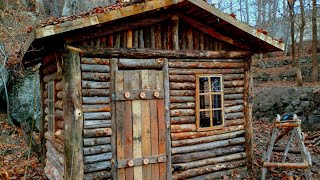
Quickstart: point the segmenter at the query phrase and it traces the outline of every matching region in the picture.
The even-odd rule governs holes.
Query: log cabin
[[[153,0],[151,1],[122,4],[116,8],[107,8],[105,12],[79,16],[35,28],[24,46],[23,61],[26,67],[41,63],[40,71],[42,115],[41,122],[42,158],[46,175],[50,179],[213,179],[239,172],[250,171],[252,167],[253,152],[252,103],[253,99],[252,88],[251,59],[253,54],[284,50],[283,44],[224,13],[202,0]]]

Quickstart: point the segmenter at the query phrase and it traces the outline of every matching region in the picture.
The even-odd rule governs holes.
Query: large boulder
[[[16,78],[11,84],[9,92],[10,114],[12,118],[19,122],[27,122],[31,125],[34,118],[35,122],[35,126],[39,129],[40,109],[40,92],[39,73],[38,68],[29,68],[25,70],[24,76],[20,78]]]
[[[6,108],[6,103],[5,98],[6,100],[5,92],[5,88],[4,84],[5,85],[7,86],[9,81],[9,74],[7,70],[5,69],[2,70],[3,76],[2,76],[0,71],[0,93],[1,94],[0,99],[0,112],[4,112]],[[0,69],[2,65],[0,63]]]

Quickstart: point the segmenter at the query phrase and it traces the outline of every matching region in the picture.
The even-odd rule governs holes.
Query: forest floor
[[[26,172],[26,179],[36,179],[41,180],[46,179],[43,169],[41,168],[41,164],[37,156],[31,153],[29,160],[28,157],[28,145],[25,141],[24,134],[20,128],[11,126],[4,121],[4,115],[0,113],[0,179],[24,179],[24,175]],[[270,138],[271,123],[267,123],[260,120],[255,120],[253,125],[254,129],[254,170],[252,175],[245,177],[241,177],[240,179],[260,179],[261,173],[262,161],[261,156],[263,151],[266,150],[267,144]],[[303,179],[303,171],[295,170],[272,169],[268,171],[268,179],[277,179],[282,180],[286,179],[290,180],[297,179],[295,180]],[[320,147],[313,146],[307,146],[311,154],[313,163],[312,172],[314,179],[320,179]],[[295,162],[301,161],[300,155],[293,154],[289,154],[288,161]],[[277,153],[273,156],[273,160],[281,160],[281,154]],[[239,179],[235,177],[225,177],[222,179]],[[282,144],[285,143],[281,141],[278,143]],[[305,132],[305,134],[312,133],[310,132]],[[35,133],[34,136],[38,136]],[[295,148],[298,146],[292,146]]]

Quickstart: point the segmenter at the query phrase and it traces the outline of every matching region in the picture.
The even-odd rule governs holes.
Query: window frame
[[[225,121],[224,102],[224,92],[223,79],[223,75],[219,74],[197,74],[195,75],[196,79],[196,94],[195,92],[196,98],[196,130],[199,131],[205,131],[219,129],[223,128],[225,125]],[[221,86],[220,92],[212,92],[211,89],[211,80],[208,81],[209,85],[209,92],[200,93],[200,78],[204,78],[202,77],[212,78],[212,77],[216,78],[220,78],[220,88]],[[200,127],[200,112],[202,112],[203,111],[210,111],[210,126],[208,127]],[[200,106],[200,95],[209,95],[210,97],[210,108],[208,109],[201,109]],[[213,125],[213,115],[212,111],[214,111],[215,110],[221,110],[221,117],[222,123],[219,125]],[[221,102],[221,108],[213,108],[212,105],[213,95],[215,95],[216,94],[221,96],[220,104]]]
[[[55,100],[56,102],[55,95],[55,81],[53,81],[53,80],[48,82],[48,132],[54,134],[56,130],[55,110]]]

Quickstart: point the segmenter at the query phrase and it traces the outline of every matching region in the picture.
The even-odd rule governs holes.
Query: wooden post
[[[127,48],[132,48],[133,46],[133,35],[132,37],[133,33],[132,35],[132,30],[128,30],[127,33],[127,39],[126,37],[127,43]]]
[[[174,50],[178,51],[179,49],[179,17],[177,15],[173,15],[172,18],[173,23],[172,24],[172,32],[173,50]]]
[[[65,172],[65,180],[74,180],[83,179],[84,174],[83,155],[83,121],[82,102],[81,79],[80,58],[79,53],[69,51],[64,57],[63,68],[64,96],[63,100],[64,108],[64,115],[65,129],[64,133],[65,153],[65,162],[64,166]]]
[[[252,170],[253,164],[253,136],[252,117],[252,111],[253,97],[253,93],[252,89],[253,87],[253,83],[251,71],[251,57],[249,58],[244,60],[245,67],[244,78],[244,103],[245,133],[245,142],[247,162],[247,166],[250,172]]]
[[[41,150],[41,158],[40,156],[41,165],[44,169],[46,162],[45,164],[46,154],[46,141],[44,136],[45,132],[45,123],[44,102],[45,98],[44,97],[45,84],[43,78],[44,76],[42,70],[43,72],[43,65],[41,65],[39,70],[40,84],[40,90],[41,104],[40,109],[41,107],[40,116],[40,120],[39,124],[40,130]]]

